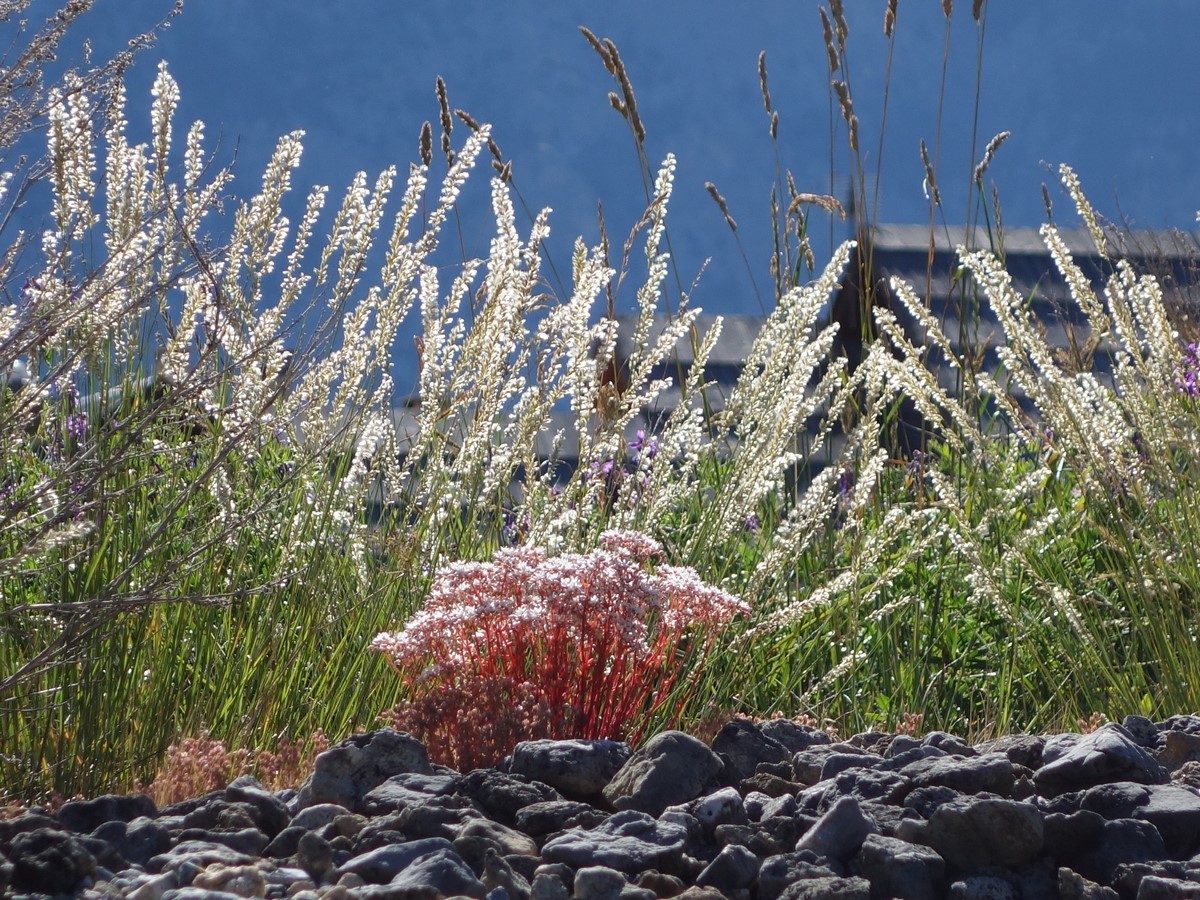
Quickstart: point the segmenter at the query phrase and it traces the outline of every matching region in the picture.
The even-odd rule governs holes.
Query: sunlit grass
[[[370,641],[409,622],[448,563],[489,560],[505,546],[588,554],[611,529],[645,532],[664,547],[665,559],[746,600],[752,611],[718,634],[678,641],[683,674],[629,734],[680,721],[700,729],[716,712],[810,716],[847,734],[868,728],[939,728],[981,738],[1008,731],[1074,728],[1094,714],[1163,716],[1196,709],[1200,678],[1194,603],[1200,583],[1200,516],[1189,492],[1200,467],[1195,368],[1155,283],[1104,257],[1113,277],[1103,297],[1077,278],[1052,229],[1043,235],[1083,314],[1114,349],[1111,382],[1060,366],[1005,280],[999,210],[982,185],[995,141],[973,171],[975,221],[994,237],[991,249],[962,247],[963,285],[997,312],[1005,331],[1004,371],[987,373],[964,359],[959,390],[942,392],[893,316],[864,292],[860,358],[843,358],[823,309],[846,275],[849,245],[817,264],[810,216],[840,213],[832,197],[801,192],[783,166],[774,174],[773,306],[738,384],[718,405],[703,372],[721,325],[704,334],[670,270],[668,215],[675,158],[652,166],[631,86],[616,46],[587,34],[613,79],[648,185],[648,205],[616,272],[607,246],[574,245],[569,288],[550,293],[543,278],[545,215],[519,228],[507,168],[486,127],[460,115],[471,133],[434,162],[431,128],[394,204],[395,170],[353,179],[336,212],[323,213],[327,192],[310,191],[296,222],[284,214],[302,148],[299,134],[283,138],[256,194],[230,211],[232,239],[218,243],[207,231],[232,183],[193,126],[179,149],[171,138],[178,88],[163,67],[151,111],[152,146],[128,146],[119,106],[100,107],[97,81],[51,99],[54,222],[44,241],[2,259],[10,303],[0,307],[0,374],[29,370],[29,384],[0,393],[0,786],[14,797],[159,785],[176,793],[237,763],[275,765],[257,752],[378,726],[380,714],[412,698]],[[863,125],[849,102],[845,25],[836,3],[827,14],[836,136],[856,161],[854,233],[869,235]],[[498,168],[485,218],[495,235],[486,258],[445,261],[441,231],[479,214],[459,197],[477,162],[491,153]],[[420,329],[421,372],[411,431],[396,429],[391,355],[406,318]],[[902,397],[924,413],[923,449],[902,458],[890,436]],[[616,359],[614,285],[633,291],[637,308],[632,356]],[[580,445],[573,468],[538,454],[567,410]],[[680,340],[692,343],[694,364],[667,382],[651,377]],[[915,286],[892,285],[901,302],[939,339]],[[1068,168],[1062,180],[1085,224],[1097,220]],[[638,433],[641,411],[670,396],[654,434]],[[189,738],[206,761],[189,777],[178,758]],[[1038,407],[1033,419],[1011,412],[1016,387]],[[665,308],[672,320],[661,336],[650,327]],[[760,59],[765,108],[777,124]],[[945,215],[931,191],[931,219]]]

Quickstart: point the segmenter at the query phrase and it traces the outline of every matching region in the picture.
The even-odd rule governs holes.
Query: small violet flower
[[[631,460],[637,466],[642,458],[648,460],[652,459],[657,455],[659,448],[657,437],[651,436],[647,437],[643,430],[637,430],[633,440],[629,442],[628,448],[632,455]]]
[[[1175,380],[1176,387],[1180,392],[1192,397],[1200,396],[1200,383],[1198,383],[1198,375],[1200,375],[1200,345],[1194,342],[1189,343],[1180,368],[1177,372]]]

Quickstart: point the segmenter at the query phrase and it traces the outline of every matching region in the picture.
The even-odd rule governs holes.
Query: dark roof
[[[962,353],[964,340],[993,346],[1002,340],[1003,334],[985,299],[963,289],[955,247],[968,242],[965,228],[935,231],[931,258],[928,226],[886,225],[874,227],[870,237],[871,277],[875,285],[893,276],[905,280],[938,316],[955,352]],[[1054,348],[1067,348],[1072,334],[1081,345],[1088,336],[1086,325],[1036,228],[1013,228],[1004,230],[1002,252],[1016,292],[1027,299],[1044,326],[1047,342]],[[1157,275],[1168,303],[1185,312],[1200,308],[1200,240],[1197,235],[1177,232],[1126,232],[1106,231],[1111,259],[1127,259],[1138,272]],[[733,387],[762,325],[762,316],[728,315],[706,371],[715,388],[709,391],[710,408],[720,410]],[[1099,295],[1114,266],[1100,255],[1087,231],[1062,229],[1060,236]],[[569,468],[577,463],[578,441],[571,414],[556,412],[536,444],[539,457],[549,458],[554,432],[565,431],[559,459]],[[651,376],[677,379],[681,365],[685,371],[694,359],[692,337],[686,336],[677,341],[671,359],[657,365]],[[858,304],[854,274],[866,249],[861,246],[852,257],[841,290],[830,303],[830,314],[837,317],[840,304]],[[676,404],[678,394],[668,390],[638,416],[629,429],[648,429]],[[619,316],[616,359],[621,364],[630,358],[636,316]],[[415,409],[398,408],[393,416],[401,445],[416,432]],[[696,320],[696,340],[708,332],[717,317],[705,313]],[[987,232],[977,229],[971,236],[970,247],[989,248]],[[667,316],[656,316],[651,328],[652,341],[668,325]],[[1100,346],[1095,367],[1102,375],[1107,371],[1106,347]],[[950,388],[956,376],[948,366],[939,367],[943,385]],[[993,368],[997,360],[994,350],[985,355],[984,368]],[[910,337],[921,342],[919,331],[909,320]],[[885,297],[903,321],[906,317],[899,305]],[[939,366],[937,355],[930,355],[930,365]]]
[[[905,279],[920,296],[929,296],[931,309],[953,313],[953,303],[962,293],[954,287],[953,278],[958,266],[956,245],[984,248],[991,246],[986,232],[977,228],[969,236],[965,228],[935,231],[930,261],[930,232],[926,226],[885,225],[874,228],[870,239],[875,277],[894,276]],[[1179,232],[1133,232],[1105,229],[1109,258],[1128,260],[1140,274],[1150,273],[1158,276],[1169,303],[1192,303],[1200,299],[1200,241],[1196,235]],[[1037,228],[1007,228],[995,249],[1002,254],[1016,292],[1032,299],[1034,311],[1049,318],[1071,306],[1069,290],[1057,270]],[[1100,255],[1088,231],[1062,229],[1059,233],[1076,263],[1099,292],[1114,267]]]
[[[723,322],[720,338],[709,359],[709,366],[731,365],[740,368],[758,335],[763,320],[761,316],[733,315],[721,317]],[[618,329],[615,351],[618,360],[628,360],[633,353],[632,336],[638,320],[637,315],[622,315],[617,317]],[[676,342],[672,360],[689,367],[693,359],[693,344],[690,336],[686,335]],[[697,316],[693,327],[698,341],[715,325],[717,315],[703,313]],[[650,338],[653,343],[663,332],[671,320],[666,315],[655,315],[650,331]]]
[[[870,278],[877,287],[896,277],[908,283],[940,321],[942,330],[958,357],[984,349],[982,369],[994,372],[999,362],[994,348],[1004,340],[1003,332],[985,296],[960,277],[955,245],[966,245],[967,229],[936,231],[931,249],[929,228],[922,226],[878,226],[872,233],[869,247],[858,249],[859,254],[870,253]],[[1157,276],[1167,304],[1184,316],[1200,302],[1200,243],[1195,235],[1178,232],[1133,232],[1105,229],[1108,258],[1100,253],[1087,230],[1060,230],[1059,235],[1102,303],[1105,283],[1115,270],[1114,260],[1125,259],[1137,273]],[[1005,229],[1002,242],[993,249],[1002,255],[1015,292],[1025,299],[1044,330],[1046,344],[1064,355],[1071,347],[1084,348],[1092,334],[1086,317],[1072,297],[1037,228]],[[923,342],[923,334],[883,286],[875,301],[889,303],[916,343]],[[1103,378],[1111,374],[1111,343],[1099,342],[1091,359],[1092,369]],[[938,369],[942,386],[952,390],[958,375],[932,350],[928,363]],[[974,248],[989,248],[988,234],[978,229],[969,237]],[[857,297],[844,290],[835,302],[834,316],[839,316],[838,304],[857,304]],[[1027,413],[1033,413],[1030,405],[1018,392],[1015,396]],[[857,255],[850,266],[859,265]]]

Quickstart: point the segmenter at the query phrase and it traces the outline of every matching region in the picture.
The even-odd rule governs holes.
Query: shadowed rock
[[[695,738],[678,731],[668,731],[654,737],[630,757],[603,790],[603,797],[617,810],[637,810],[655,816],[659,815],[668,807],[695,799],[722,768],[722,761],[705,744]]]

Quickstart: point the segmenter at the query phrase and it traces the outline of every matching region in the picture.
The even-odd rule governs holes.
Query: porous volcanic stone
[[[363,797],[371,790],[392,776],[408,772],[433,775],[424,746],[409,734],[387,728],[347,739],[318,755],[315,761],[313,774],[301,789],[296,803],[299,809],[322,803],[334,803],[356,812],[360,810]]]
[[[600,794],[630,757],[633,752],[627,743],[608,740],[538,740],[519,743],[513,752],[508,765],[510,772],[547,785],[571,797],[586,797]]]
[[[712,741],[711,748],[725,763],[727,777],[731,780],[741,781],[754,775],[760,763],[786,763],[792,755],[781,742],[764,734],[759,726],[747,719],[735,719],[724,726]]]
[[[929,845],[959,871],[970,871],[992,866],[999,866],[1015,869],[1032,862],[1041,851],[1043,840],[1043,814],[1033,805],[1019,801],[963,797],[937,807],[927,822],[916,820],[903,820],[897,828],[895,836],[903,840]]]
[[[672,822],[660,822],[645,813],[633,810],[626,810],[615,814],[598,827],[589,830],[572,829],[548,841],[542,848],[542,857],[550,862],[561,862],[573,867],[601,865],[634,874],[650,868],[670,873],[676,869],[681,859],[687,836],[686,828]]]
[[[1076,739],[1048,742],[1043,752],[1044,765],[1035,772],[1034,780],[1039,792],[1052,794],[1081,789],[1104,783],[1128,781],[1146,784],[1166,784],[1169,780],[1169,772],[1135,742],[1123,727],[1111,724]]]
[[[704,743],[679,731],[667,731],[652,738],[629,758],[604,789],[603,796],[616,810],[637,810],[656,817],[668,807],[696,799],[722,768],[722,761]]]

